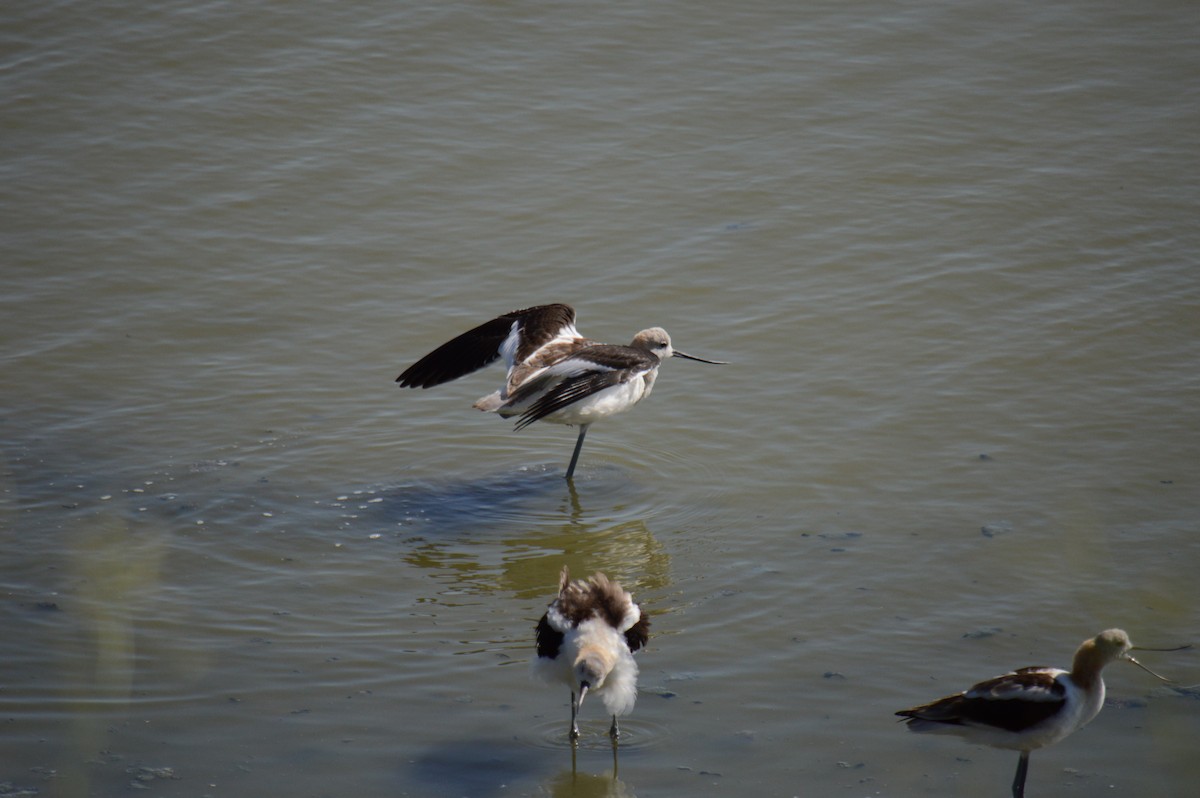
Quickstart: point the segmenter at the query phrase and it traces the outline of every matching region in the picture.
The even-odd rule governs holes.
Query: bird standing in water
[[[1163,651],[1176,649],[1135,649],[1123,629],[1109,629],[1082,643],[1076,651],[1070,671],[1049,667],[1026,667],[979,683],[965,691],[930,703],[897,712],[914,732],[953,734],[972,742],[1021,752],[1012,788],[1013,798],[1022,798],[1031,751],[1056,743],[1088,723],[1099,713],[1106,695],[1101,672],[1107,664],[1120,660],[1130,662],[1164,681],[1169,681],[1148,669],[1128,653],[1133,650]]]
[[[571,691],[571,725],[569,736],[573,743],[580,737],[576,717],[585,697],[590,694],[599,695],[612,719],[609,734],[615,744],[619,736],[617,717],[631,711],[636,700],[638,667],[632,655],[648,641],[649,619],[643,616],[632,595],[600,572],[587,579],[570,581],[568,568],[563,566],[558,594],[536,626],[536,657],[533,663],[534,674],[547,681],[568,685]]]
[[[572,479],[588,427],[594,422],[629,409],[651,393],[661,362],[674,356],[711,364],[724,364],[692,356],[674,349],[666,331],[657,327],[640,331],[628,346],[601,343],[584,338],[575,330],[576,311],[566,304],[553,304],[512,311],[463,333],[420,359],[396,378],[401,387],[427,388],[443,384],[475,371],[503,357],[508,373],[503,387],[475,402],[474,407],[506,417],[518,417],[515,428],[519,430],[539,420],[579,427],[579,434],[565,478]]]

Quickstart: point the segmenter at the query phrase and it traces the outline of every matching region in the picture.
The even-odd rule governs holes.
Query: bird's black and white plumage
[[[630,713],[636,701],[638,668],[633,656],[648,640],[649,622],[629,593],[599,572],[589,578],[570,581],[568,567],[561,570],[559,593],[536,626],[536,657],[532,665],[535,675],[551,683],[566,684],[571,690],[571,741],[579,738],[577,715],[585,697],[590,694],[599,695],[612,719],[609,734],[615,742],[619,735],[617,716]]]
[[[566,476],[571,479],[588,427],[596,421],[628,409],[650,394],[662,361],[673,356],[714,364],[721,363],[694,357],[673,349],[668,334],[660,327],[640,331],[628,346],[604,344],[582,337],[575,328],[576,311],[566,304],[551,304],[513,311],[469,330],[424,356],[396,379],[401,387],[428,388],[462,377],[502,358],[508,370],[504,386],[473,404],[478,409],[517,419],[516,430],[541,420],[581,428]]]
[[[1012,790],[1015,797],[1022,797],[1030,752],[1057,742],[1084,726],[1099,714],[1106,693],[1101,671],[1111,661],[1126,660],[1146,669],[1128,653],[1134,649],[1127,634],[1119,629],[1109,629],[1081,644],[1075,654],[1071,670],[1040,666],[1022,668],[979,683],[961,693],[898,712],[912,731],[958,735],[972,742],[1021,752]]]

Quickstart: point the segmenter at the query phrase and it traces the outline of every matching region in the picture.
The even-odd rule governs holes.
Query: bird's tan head
[[[589,691],[596,691],[602,688],[615,663],[615,658],[612,653],[599,646],[585,646],[580,649],[573,664],[573,677],[582,703],[584,695]]]
[[[1113,628],[1104,631],[1092,639],[1092,643],[1096,650],[1097,655],[1106,661],[1111,661],[1124,658],[1132,646],[1130,639],[1124,630]]]
[[[1148,668],[1132,656],[1130,652],[1135,650],[1152,651],[1167,651],[1178,650],[1187,646],[1170,649],[1135,647],[1124,630],[1114,628],[1106,630],[1082,644],[1076,654],[1072,670],[1073,675],[1079,674],[1081,681],[1097,678],[1101,669],[1110,662],[1121,660],[1129,662],[1164,682],[1171,681]]]
[[[650,352],[663,360],[672,356],[673,352],[671,341],[667,332],[660,326],[639,331],[632,340],[631,347]]]
[[[673,348],[669,335],[662,327],[655,327],[640,331],[634,338],[630,347],[641,349],[655,355],[661,361],[674,357],[682,358],[710,364],[722,365],[726,362],[705,359],[686,354]]]

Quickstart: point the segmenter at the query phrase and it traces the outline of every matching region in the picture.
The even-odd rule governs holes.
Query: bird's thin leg
[[[576,718],[578,705],[576,694],[573,690],[571,696],[571,728],[569,734],[569,739],[573,742],[577,741],[579,737],[579,732],[577,726]]]
[[[618,739],[620,734],[617,721],[617,717],[614,713],[611,727],[610,725],[609,735],[615,744]]]
[[[1012,787],[1013,798],[1023,798],[1025,782],[1029,763],[1029,751],[1022,751],[1020,757]]]
[[[571,480],[574,472],[589,424],[581,424],[579,433],[572,457],[565,476],[566,480]]]

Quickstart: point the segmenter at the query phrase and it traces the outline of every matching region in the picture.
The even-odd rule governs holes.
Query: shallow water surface
[[[1187,4],[758,3],[703,10],[677,2],[596,6],[486,3],[107,7],[67,2],[8,10],[3,28],[0,345],[0,795],[353,795],[358,796],[1007,795],[1017,755],[908,734],[891,713],[1017,666],[1067,663],[1080,640],[1117,625],[1145,646],[1200,641],[1200,263],[1199,18]],[[503,311],[557,300],[575,305],[583,334],[617,344],[660,324],[681,350],[730,365],[667,362],[648,401],[589,432],[573,485],[563,482],[575,431],[538,423],[522,432],[469,406],[499,384],[495,368],[426,392],[397,389],[395,375],[439,343]],[[1032,758],[1029,794],[1183,795],[1199,780],[1197,695],[1114,664],[1107,707],[1088,728]],[[634,709],[615,759],[599,704],[584,707],[579,750],[567,746],[568,691],[532,682],[533,630],[566,564],[577,576],[601,569],[631,589],[653,622]],[[1195,651],[1141,657],[1185,689],[1200,682]]]

